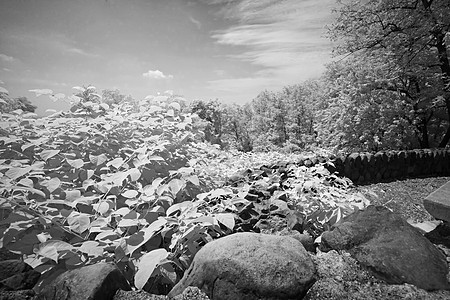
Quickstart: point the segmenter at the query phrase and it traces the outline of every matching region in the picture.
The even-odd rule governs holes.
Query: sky
[[[324,65],[331,60],[331,43],[326,37],[325,25],[332,21],[331,10],[336,0],[0,0],[0,86],[6,89],[11,97],[25,96],[38,108],[36,112],[43,115],[47,109],[68,109],[64,101],[53,102],[46,96],[36,97],[31,89],[50,89],[68,96],[76,93],[75,86],[95,86],[100,94],[103,89],[118,89],[123,93],[139,100],[147,96],[170,91],[189,100],[206,100],[215,99],[227,103],[248,103],[264,90],[276,91],[285,86],[299,83],[319,76],[324,70]]]

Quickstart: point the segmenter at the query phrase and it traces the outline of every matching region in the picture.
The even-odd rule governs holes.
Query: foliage
[[[237,149],[245,152],[254,151],[271,151],[283,148],[292,152],[304,150],[313,144],[315,139],[314,124],[314,112],[315,106],[313,100],[317,93],[318,88],[315,82],[310,81],[303,84],[285,87],[281,92],[274,92],[266,91],[261,93],[249,103],[242,106],[235,104],[230,105],[221,104],[217,101],[211,101],[207,102],[199,101],[194,102],[191,108],[193,112],[197,113],[201,119],[205,121],[204,127],[206,140],[217,144],[226,149]]]
[[[8,113],[19,110],[26,112],[34,113],[37,107],[32,104],[26,97],[11,98],[8,93],[6,89],[2,88],[0,88],[0,112],[3,113]]]
[[[301,84],[285,87],[279,92],[264,91],[249,103],[242,108],[246,112],[244,125],[247,131],[253,147],[257,151],[269,151],[283,149],[283,148],[289,152],[301,151],[310,148],[315,142],[315,133],[314,128],[315,118],[314,113],[317,101],[319,88],[315,81],[309,81]]]
[[[241,230],[259,231],[254,225],[275,205],[270,201],[286,195],[290,209],[302,209],[308,224],[306,229],[316,236],[360,203],[362,198],[353,198],[342,212],[338,203],[349,193],[343,189],[330,190],[334,183],[340,181],[320,166],[307,169],[291,166],[288,170],[275,164],[273,171],[261,172],[260,166],[287,159],[297,160],[303,157],[298,155],[287,156],[277,153],[246,154],[221,151],[218,147],[199,141],[204,137],[195,125],[195,115],[181,112],[181,106],[178,102],[168,103],[170,98],[149,97],[141,101],[138,113],[126,103],[107,105],[101,99],[92,101],[96,89],[88,87],[79,89],[83,98],[67,97],[75,103],[70,112],[62,112],[43,118],[37,118],[24,113],[11,114],[3,113],[0,119],[5,130],[0,137],[0,204],[2,211],[0,246],[22,254],[25,261],[43,274],[38,289],[66,270],[102,261],[114,262],[134,286],[155,293],[166,293],[181,277],[190,264],[195,253],[205,244],[213,239]],[[238,186],[231,185],[229,180],[240,168],[247,168],[245,180]],[[311,198],[315,205],[307,205],[302,194],[305,186],[318,193]],[[66,97],[49,90],[33,90],[37,93],[62,99]],[[258,203],[254,193],[258,188],[264,196],[264,205]],[[343,195],[333,202],[327,193]],[[253,215],[251,224],[246,221],[248,212]],[[276,191],[269,186],[279,186]]]
[[[335,22],[329,26],[329,37],[335,42],[336,61],[328,65],[324,74],[317,80],[286,87],[279,91],[264,91],[249,103],[236,110],[223,106],[216,111],[221,123],[221,146],[260,151],[284,150],[292,152],[305,150],[317,146],[343,151],[376,151],[388,149],[400,149],[445,147],[450,139],[450,65],[449,61],[450,19],[445,17],[450,14],[450,5],[448,1],[384,0],[369,1],[351,0],[340,0],[337,5]],[[211,114],[208,121],[212,124],[218,120]]]
[[[236,149],[243,152],[249,152],[253,150],[253,140],[254,140],[251,136],[250,129],[248,123],[251,118],[251,112],[246,106],[242,106],[235,104],[229,105],[224,105],[224,113],[226,121],[224,125],[225,134],[224,135],[224,144],[227,145],[227,148]]]
[[[315,238],[320,236],[322,232],[356,209],[362,209],[370,203],[361,193],[353,192],[353,183],[347,178],[340,178],[335,174],[331,174],[326,167],[330,162],[318,164],[314,166],[307,167],[296,163],[302,161],[313,160],[319,157],[325,157],[330,154],[325,152],[294,154],[282,154],[278,152],[253,153],[225,152],[217,150],[208,158],[204,168],[200,170],[201,177],[209,177],[218,183],[218,188],[212,190],[208,193],[202,194],[198,197],[208,199],[214,203],[220,198],[222,205],[233,204],[237,207],[233,211],[236,215],[236,224],[235,231],[260,231],[258,225],[276,215],[286,217],[288,212],[300,212],[304,218],[303,229]],[[278,212],[285,209],[285,213]],[[223,175],[227,180],[223,181]]]
[[[368,90],[372,92],[383,91],[387,94],[389,91],[401,93],[400,101],[407,102],[406,116],[410,110],[412,116],[410,123],[414,126],[421,147],[426,148],[432,146],[445,147],[450,137],[450,66],[449,59],[448,34],[450,30],[450,22],[448,16],[450,12],[450,3],[445,0],[425,1],[407,0],[382,0],[372,1],[347,0],[338,2],[337,15],[336,21],[330,26],[330,37],[338,42],[336,49],[337,54],[359,53],[354,62],[364,67],[366,57],[370,61],[374,58],[382,64],[394,66],[394,73],[390,67],[380,78],[374,78],[367,82]],[[436,134],[441,142],[434,144],[429,134]],[[399,131],[404,124],[397,125],[394,121],[392,127]],[[350,56],[348,61],[354,59]],[[385,117],[381,115],[378,119]]]
[[[120,93],[120,90],[116,89],[112,90],[108,89],[106,89],[102,91],[102,102],[105,103],[109,106],[118,105],[122,104],[126,102],[132,105],[133,105],[137,106],[136,101],[129,95],[125,95]],[[136,110],[138,109],[136,106]]]
[[[251,103],[250,107],[252,114],[250,121],[251,127],[250,131],[254,139],[254,145],[257,150],[270,150],[270,148],[265,148],[269,145],[282,146],[288,139],[286,127],[287,106],[285,101],[277,96],[274,92],[264,91],[259,94]]]
[[[190,158],[206,152],[194,144],[200,135],[192,127],[192,115],[180,113],[176,104],[165,109],[154,105],[149,105],[141,112],[129,113],[124,103],[106,111],[97,103],[90,104],[88,92],[86,101],[79,101],[78,108],[69,113],[62,113],[40,119],[31,119],[26,115],[1,114],[5,130],[0,139],[1,160],[0,165],[1,179],[0,191],[2,208],[10,211],[8,218],[2,221],[1,246],[24,254],[27,262],[45,275],[41,285],[65,270],[100,261],[113,261],[128,274],[128,279],[141,287],[151,276],[154,283],[174,285],[200,246],[215,237],[231,232],[228,220],[224,226],[218,221],[227,217],[220,208],[205,208],[202,202],[182,202],[193,199],[208,186],[208,182],[196,175],[196,170],[188,165]],[[157,249],[157,257],[163,261],[155,261],[149,253]],[[136,272],[145,268],[152,265],[155,272]]]
[[[70,111],[78,116],[92,117],[94,118],[105,113],[110,108],[108,104],[103,102],[101,96],[96,92],[96,88],[91,85],[86,86],[88,87],[79,87],[77,86],[73,88],[79,91],[74,95],[69,98],[71,106]],[[63,98],[66,96],[63,94],[59,94],[58,98]]]
[[[224,132],[223,128],[224,126],[224,115],[223,110],[218,100],[213,101],[213,99],[207,102],[198,100],[192,103],[190,108],[192,112],[198,115],[200,119],[205,122],[202,124],[205,135],[205,140],[211,143],[216,144],[223,146],[222,136]]]
[[[307,81],[303,83],[286,87],[282,91],[278,96],[287,102],[287,120],[286,129],[288,136],[288,141],[293,144],[298,146],[302,150],[312,146],[316,141],[316,134],[314,127],[316,120],[315,112],[317,109],[317,105],[321,99],[320,90],[321,88],[318,81]],[[285,148],[287,143],[284,144]]]
[[[293,174],[284,184],[289,191],[289,198],[294,209],[298,211],[302,211],[305,216],[304,230],[314,237],[320,236],[324,231],[329,229],[342,218],[350,214],[359,209],[363,209],[369,205],[369,201],[360,193],[353,193],[349,191],[352,186],[352,182],[346,178],[342,178],[330,173],[323,163],[309,168],[304,166],[299,167],[295,167],[290,170]]]
[[[378,151],[384,149],[408,149],[420,147],[417,138],[420,134],[420,116],[411,103],[399,90],[383,88],[399,83],[398,76],[400,71],[396,65],[379,58],[355,55],[352,59],[334,63],[329,65],[324,77],[327,94],[317,113],[317,118],[322,121],[315,125],[318,135],[319,142],[323,145],[349,151]]]
[[[238,149],[239,151],[248,152],[253,150],[253,142],[248,127],[248,122],[251,117],[249,110],[245,107],[234,104],[222,104],[215,100],[206,101],[196,100],[190,105],[190,111],[198,115],[201,121],[197,124],[202,127],[205,134],[205,140],[213,144],[217,144],[223,149]]]
[[[167,91],[162,94],[158,94],[157,96],[149,95],[140,101],[139,102],[139,106],[144,108],[149,105],[154,105],[159,106],[164,108],[180,110],[182,112],[186,112],[190,111],[189,107],[191,103],[186,99],[180,95],[173,94],[173,91]]]

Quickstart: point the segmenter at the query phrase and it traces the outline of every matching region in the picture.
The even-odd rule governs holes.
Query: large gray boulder
[[[435,290],[446,289],[450,288],[447,278],[448,267],[445,255],[438,249],[416,229],[409,224],[398,215],[381,206],[370,206],[365,210],[356,212],[348,216],[336,225],[332,231],[326,232],[322,235],[322,244],[324,249],[348,250],[357,261],[371,270],[379,278],[389,283],[398,284],[409,283],[426,290]]]
[[[315,281],[316,269],[309,255],[301,243],[293,237],[251,233],[238,233],[218,239],[207,244],[196,254],[190,267],[185,273],[183,278],[171,291],[168,296],[173,297],[181,294],[186,287],[195,286],[203,290],[212,300],[223,299],[301,299]]]
[[[108,263],[99,263],[95,264],[64,272],[57,277],[39,293],[37,299],[54,300],[109,300],[113,298],[118,289],[127,290],[131,289],[127,281],[118,268],[114,264]]]

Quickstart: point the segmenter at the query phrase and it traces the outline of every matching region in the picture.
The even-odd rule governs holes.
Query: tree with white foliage
[[[437,147],[445,147],[450,139],[450,65],[449,61],[450,0],[338,0],[337,15],[336,21],[330,26],[330,37],[339,44],[335,49],[337,55],[357,54],[362,64],[365,56],[370,59],[376,57],[396,66],[396,71],[389,82],[382,80],[382,84],[376,80],[368,84],[367,88],[373,91],[379,90],[390,91],[400,93],[402,100],[410,104],[404,108],[413,114],[412,124],[415,128],[421,147],[425,148],[436,145],[430,143],[430,133],[435,134],[442,129]]]

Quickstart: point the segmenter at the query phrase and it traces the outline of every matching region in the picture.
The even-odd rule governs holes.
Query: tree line
[[[335,11],[335,22],[328,27],[328,35],[335,43],[335,61],[326,66],[326,71],[319,79],[284,88],[278,92],[264,91],[248,104],[241,106],[220,104],[216,101],[199,101],[192,107],[203,119],[209,122],[210,140],[225,146],[234,146],[246,152],[253,149],[262,150],[272,147],[282,147],[290,149],[303,149],[311,145],[353,151],[376,151],[384,149],[404,149],[446,147],[450,139],[450,0],[338,0]]]
[[[195,101],[188,105],[181,97],[170,95],[165,98],[169,101],[177,100],[182,108],[197,113],[200,118],[198,124],[204,129],[205,139],[224,148],[234,148],[244,151],[265,151],[283,148],[288,151],[300,151],[313,147],[351,151],[376,151],[386,149],[405,149],[447,147],[450,139],[450,0],[338,0],[334,12],[336,21],[328,26],[328,37],[335,42],[335,60],[326,66],[326,70],[320,78],[285,87],[280,91],[264,91],[246,105],[224,104],[217,100]],[[131,110],[138,110],[140,102],[115,90],[104,90],[101,96],[84,87],[76,96],[81,99],[76,105],[103,103],[110,105],[128,104]],[[20,108],[26,111],[34,111],[35,107],[24,97],[13,99],[4,97],[6,105],[2,105],[1,113]],[[161,101],[161,97],[150,101]]]

